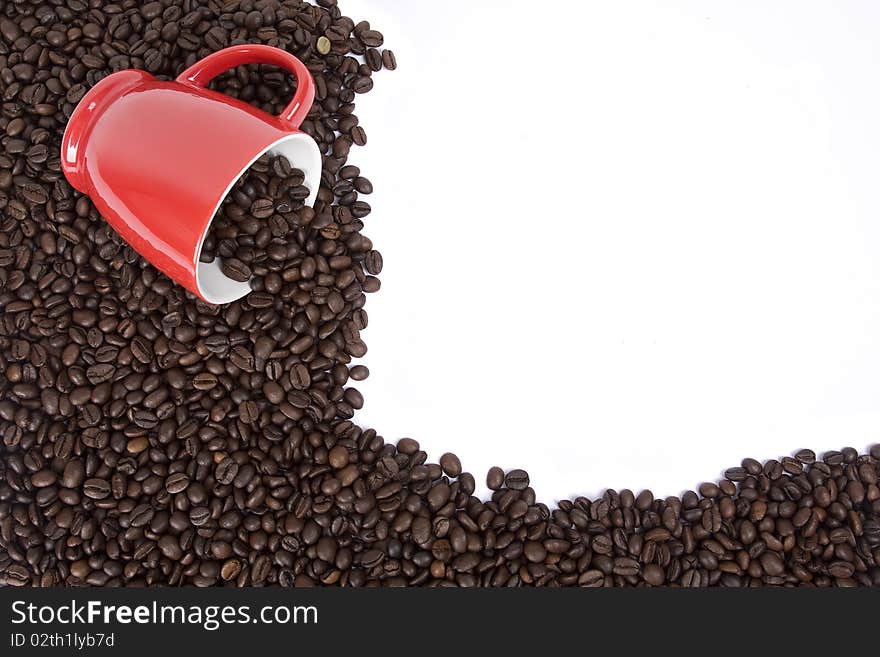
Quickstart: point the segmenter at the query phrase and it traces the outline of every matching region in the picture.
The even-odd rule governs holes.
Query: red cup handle
[[[278,118],[291,125],[293,129],[298,129],[311,108],[315,95],[314,81],[306,66],[297,58],[284,50],[270,46],[251,44],[243,44],[229,47],[213,53],[186,69],[176,78],[176,82],[192,84],[203,88],[216,76],[234,67],[253,63],[273,65],[286,69],[294,75],[297,81],[297,89],[293,98]]]

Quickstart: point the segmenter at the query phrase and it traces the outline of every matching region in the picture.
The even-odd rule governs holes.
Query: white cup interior
[[[285,156],[294,167],[302,171],[305,177],[304,184],[309,190],[309,195],[305,201],[305,205],[312,206],[316,199],[320,183],[322,164],[320,151],[314,140],[304,133],[294,133],[279,140],[257,154],[251,161],[246,164],[230,183],[212,213],[212,221],[217,211],[237,181],[257,159],[266,153]],[[218,255],[212,263],[204,263],[199,260],[204,240],[210,227],[209,223],[200,239],[196,257],[196,282],[201,296],[210,303],[219,305],[229,303],[245,296],[251,291],[249,283],[236,281],[224,275],[221,270],[221,259]]]

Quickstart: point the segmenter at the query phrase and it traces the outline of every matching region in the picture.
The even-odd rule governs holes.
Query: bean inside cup
[[[315,212],[303,204],[311,192],[305,187],[305,174],[291,165],[285,156],[266,153],[257,160],[238,180],[222,203],[211,223],[200,254],[200,262],[209,263],[220,257],[222,273],[235,281],[246,282],[253,280],[254,288],[277,294],[281,289],[281,272],[297,264],[302,255],[301,249],[291,235],[296,229],[307,226],[314,218]]]

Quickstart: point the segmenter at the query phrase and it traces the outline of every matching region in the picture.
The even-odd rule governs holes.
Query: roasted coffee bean
[[[299,362],[293,365],[290,371],[290,383],[293,389],[298,390],[304,390],[308,389],[311,383],[311,379],[309,371],[307,367]]]
[[[336,469],[341,469],[346,467],[349,462],[349,454],[348,449],[341,445],[337,445],[330,450],[329,455],[329,462],[332,467]]]
[[[356,78],[351,87],[355,93],[361,94],[369,92],[374,87],[374,83],[371,77],[362,76],[357,78]]]
[[[853,563],[846,561],[835,561],[828,565],[828,574],[836,578],[848,578],[852,576],[855,570]]]
[[[105,363],[103,364],[97,364],[90,367],[86,371],[86,377],[88,378],[89,382],[95,385],[109,381],[113,376],[115,372],[115,367],[111,364]]]
[[[218,463],[215,472],[215,478],[218,483],[225,485],[231,484],[234,480],[239,470],[239,465],[231,457],[226,457]]]
[[[110,494],[111,490],[109,482],[107,480],[98,478],[92,478],[85,481],[83,485],[83,490],[86,496],[91,498],[100,500],[106,497]]]
[[[149,448],[149,439],[145,436],[139,436],[128,441],[126,445],[126,451],[131,454],[139,454]]]
[[[365,130],[360,126],[355,126],[351,131],[351,140],[355,145],[360,146],[364,146],[367,142],[367,138]]]
[[[51,470],[45,469],[34,473],[30,477],[31,484],[37,488],[43,488],[54,485],[57,480],[57,474]]]
[[[177,472],[179,473],[172,474],[167,477],[164,484],[168,493],[175,494],[182,492],[189,486],[189,478],[184,472]]]
[[[505,477],[504,472],[500,467],[495,466],[489,469],[486,480],[487,487],[491,490],[498,490],[503,486]]]
[[[240,419],[247,424],[253,424],[258,420],[260,412],[258,404],[251,400],[247,400],[240,405],[239,410]]]
[[[760,555],[759,561],[765,573],[771,576],[777,576],[782,574],[785,569],[784,563],[776,553],[768,550]]]
[[[220,571],[220,576],[225,581],[231,581],[236,579],[242,570],[241,562],[236,559],[229,559],[222,564]]]
[[[189,510],[189,519],[192,524],[197,527],[201,526],[207,523],[210,518],[210,510],[206,507],[195,507]]]
[[[227,258],[222,261],[221,268],[222,273],[233,280],[240,282],[246,282],[251,278],[252,272],[249,266],[237,258]]]
[[[0,581],[11,586],[19,587],[28,585],[32,578],[28,570],[22,564],[12,564],[7,567],[3,573]]]
[[[275,203],[270,198],[262,198],[254,201],[251,205],[250,212],[252,216],[258,219],[266,219],[274,213]]]
[[[367,253],[364,262],[365,268],[367,272],[373,275],[378,275],[383,270],[383,260],[381,255],[378,251],[372,250]]]
[[[356,365],[350,369],[349,374],[350,378],[355,381],[362,381],[369,377],[369,370],[366,366],[360,365]]]
[[[382,46],[384,39],[381,32],[374,30],[367,30],[357,35],[366,46],[376,48]]]
[[[449,453],[444,453],[441,457],[439,462],[445,474],[451,477],[458,477],[462,472],[461,462],[455,454]]]
[[[218,378],[215,374],[208,372],[207,372],[196,375],[193,379],[192,385],[197,390],[201,390],[205,391],[210,390],[217,386],[218,382]]]
[[[85,477],[85,467],[82,460],[77,458],[70,461],[65,465],[60,482],[63,487],[72,489],[77,488],[82,484]]]
[[[513,490],[523,490],[529,486],[529,477],[527,472],[519,469],[509,471],[505,478],[505,484]]]
[[[382,63],[384,67],[389,70],[395,70],[397,67],[397,61],[393,51],[387,49],[382,52]]]
[[[734,467],[728,469],[724,471],[725,478],[731,481],[736,482],[740,482],[744,480],[748,475],[746,469],[742,467]]]
[[[582,572],[579,576],[577,582],[579,586],[586,587],[600,587],[604,586],[605,574],[603,571],[596,569],[592,569]]]

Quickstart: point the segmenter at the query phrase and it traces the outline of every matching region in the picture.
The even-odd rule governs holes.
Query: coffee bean
[[[346,467],[349,462],[349,454],[347,449],[341,445],[337,445],[330,450],[329,457],[329,461],[331,466],[336,469],[341,469]]]
[[[189,486],[189,478],[183,471],[169,475],[165,480],[165,488],[169,494],[175,494],[183,492]]]
[[[812,464],[816,462],[816,456],[814,451],[809,449],[801,449],[795,453],[795,458],[802,463],[808,465]]]
[[[524,548],[524,553],[527,560],[533,563],[540,563],[546,558],[547,552],[543,545],[536,541],[527,541]]]
[[[359,146],[364,146],[367,142],[367,138],[365,130],[360,126],[356,126],[350,131],[351,139],[353,143]]]
[[[397,67],[397,61],[393,51],[387,49],[382,52],[382,63],[385,68],[389,70],[395,70]]]
[[[291,369],[290,374],[290,382],[292,387],[296,390],[304,390],[308,389],[311,383],[311,379],[309,371],[307,367],[300,363],[295,363]]]
[[[379,72],[382,68],[382,56],[380,52],[374,48],[368,48],[365,53],[365,61],[372,72]]]
[[[86,479],[83,485],[84,494],[88,497],[94,499],[102,499],[106,497],[110,494],[110,485],[107,480],[98,478]]]
[[[115,372],[115,367],[108,363],[107,363],[90,366],[86,371],[86,376],[92,385],[97,385],[111,380]]]
[[[31,484],[37,488],[43,488],[54,485],[57,480],[57,476],[55,472],[47,469],[43,469],[31,475]]]
[[[259,219],[265,219],[274,214],[275,204],[270,198],[261,198],[263,199],[258,199],[253,202],[250,209],[251,215]]]
[[[740,482],[746,479],[748,473],[745,468],[741,467],[734,467],[728,469],[724,471],[724,477],[729,480],[735,482]]]
[[[231,363],[240,369],[246,372],[254,372],[254,359],[252,354],[242,345],[237,345],[230,351],[229,359]]]
[[[205,507],[195,507],[189,510],[189,520],[194,526],[199,527],[206,524],[210,518],[210,510]]]
[[[384,553],[378,549],[372,549],[363,553],[361,557],[361,564],[367,569],[373,568],[381,564],[385,557]]]
[[[527,472],[519,469],[509,471],[505,478],[505,483],[507,487],[513,490],[523,490],[529,486],[529,477]]]
[[[504,484],[505,475],[503,470],[500,467],[494,466],[489,469],[486,480],[487,487],[491,490],[499,490]]]
[[[130,346],[132,354],[138,361],[145,364],[149,364],[153,358],[152,350],[148,342],[142,336],[137,336],[132,339]]]
[[[373,88],[374,84],[371,77],[362,76],[357,78],[352,84],[352,88],[355,93],[361,94],[369,92]]]
[[[785,568],[784,564],[777,554],[771,551],[765,551],[760,556],[760,562],[764,572],[771,576],[777,576],[782,574]]]
[[[449,453],[444,453],[440,459],[440,464],[445,474],[451,477],[457,477],[461,474],[462,470],[461,462],[455,454]]]
[[[349,373],[350,378],[355,381],[362,381],[369,377],[369,369],[365,366],[361,365],[357,365],[352,367]]]
[[[218,483],[225,485],[231,484],[238,473],[239,469],[238,463],[230,457],[226,457],[218,463],[215,472],[215,478]]]
[[[147,504],[140,504],[130,511],[129,524],[132,527],[142,527],[148,524],[153,518],[155,514],[153,509]]]
[[[197,390],[201,390],[205,391],[210,390],[216,387],[218,383],[218,379],[216,375],[209,372],[205,372],[196,375],[193,379],[193,387]]]
[[[381,254],[377,251],[372,250],[366,254],[364,261],[366,271],[373,275],[378,275],[383,270],[383,260]]]
[[[43,205],[48,201],[49,195],[46,189],[42,185],[31,183],[26,183],[18,186],[18,191],[25,202],[36,205]]]
[[[234,559],[229,559],[222,564],[220,571],[220,576],[225,581],[231,581],[236,579],[240,573],[242,568],[240,560]]]
[[[852,576],[855,570],[854,566],[851,562],[845,561],[835,561],[828,565],[828,572],[832,577],[839,578],[847,578]]]
[[[173,562],[182,558],[184,553],[180,545],[179,539],[170,535],[165,535],[158,539],[158,547],[164,557]]]
[[[761,474],[763,470],[761,463],[756,460],[752,458],[745,458],[742,462],[742,466],[748,474],[755,476]]]
[[[580,574],[577,582],[579,586],[592,588],[605,586],[604,585],[605,574],[601,570],[595,569],[589,569]]]
[[[241,282],[246,282],[251,278],[252,272],[249,266],[237,258],[229,258],[222,261],[221,268],[222,273],[233,280]]]
[[[255,401],[248,400],[241,403],[239,407],[239,413],[241,420],[247,424],[253,424],[259,417],[259,408]]]
[[[149,448],[149,439],[144,436],[140,436],[129,441],[126,445],[126,451],[131,454],[139,454]]]
[[[316,553],[319,559],[328,563],[332,563],[336,556],[338,548],[337,541],[331,537],[327,536],[319,540],[316,545]]]
[[[644,578],[645,582],[652,586],[663,586],[665,579],[665,575],[663,570],[658,564],[648,564],[643,568],[642,577]]]
[[[8,566],[3,574],[3,578],[8,585],[17,587],[26,586],[30,583],[31,579],[30,573],[28,571],[25,567],[19,564],[13,564]]]
[[[614,559],[612,572],[617,575],[632,577],[638,574],[640,569],[638,561],[628,557],[621,557]]]
[[[382,46],[384,39],[382,33],[375,30],[368,30],[358,35],[361,40],[366,46],[376,48]]]
[[[82,484],[85,477],[85,468],[81,459],[73,459],[66,464],[61,479],[61,486],[72,489],[78,487]]]

